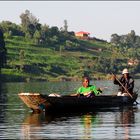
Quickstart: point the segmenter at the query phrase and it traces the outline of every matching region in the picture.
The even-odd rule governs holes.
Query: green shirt
[[[96,95],[97,95],[101,92],[96,89],[96,86],[92,85],[89,85],[89,86],[85,88],[86,87],[81,86],[78,90],[77,93],[80,94],[87,95],[91,92],[92,92]]]

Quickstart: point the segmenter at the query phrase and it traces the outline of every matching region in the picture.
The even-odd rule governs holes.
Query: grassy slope
[[[7,68],[6,68],[2,70],[2,74],[7,75],[6,78],[7,81],[13,80],[18,81],[27,81],[31,79],[40,80],[61,80],[63,76],[64,77],[73,77],[73,80],[78,78],[82,76],[84,69],[87,65],[87,64],[91,64],[94,63],[95,58],[101,56],[106,57],[110,57],[112,54],[112,52],[108,50],[108,44],[100,42],[92,42],[82,41],[82,46],[80,49],[84,50],[82,51],[68,51],[64,50],[60,55],[60,52],[43,46],[37,46],[33,43],[28,40],[28,41],[21,37],[12,37],[12,39],[7,39],[6,42],[6,46],[8,54]],[[19,59],[19,54],[20,50],[24,50],[25,56],[24,63],[27,67],[23,72],[19,71],[19,67],[21,63]],[[101,52],[99,48],[103,50]]]

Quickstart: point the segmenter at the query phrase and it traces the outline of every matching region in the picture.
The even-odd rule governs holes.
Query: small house
[[[128,65],[132,66],[137,65],[139,64],[139,60],[137,59],[129,59],[128,61]]]
[[[76,33],[75,32],[75,36],[81,39],[89,39],[89,37],[90,33],[88,32],[81,31]]]

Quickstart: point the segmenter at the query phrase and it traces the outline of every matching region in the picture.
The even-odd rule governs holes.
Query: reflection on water
[[[120,121],[123,127],[124,125],[124,127],[127,126],[128,128],[128,126],[132,127],[130,126],[135,123],[134,119],[135,121],[134,114],[134,109],[135,111],[138,109],[133,107],[129,106],[131,107],[126,107],[125,110],[121,111],[120,114]]]
[[[91,134],[92,120],[92,116],[89,114],[87,114],[83,116],[84,130],[84,139],[90,139],[91,138]]]
[[[7,94],[7,89],[5,84],[0,82],[0,104],[2,104],[6,103],[7,99],[7,95],[6,92]]]
[[[41,127],[43,124],[47,125],[48,123],[52,121],[52,116],[48,115],[43,114],[45,113],[36,114],[38,113],[33,113],[29,115],[24,121],[22,125],[21,132],[22,130],[22,139],[42,139],[42,137],[37,133],[42,131],[41,130],[42,127]]]
[[[83,131],[82,131],[83,133],[81,138],[84,139],[91,139],[92,137],[92,132],[91,134],[92,128],[97,122],[98,122],[96,117],[96,113],[80,114],[71,114],[70,117],[67,113],[67,115],[61,114],[57,114],[59,115],[55,116],[51,114],[39,113],[40,114],[35,113],[31,113],[27,118],[26,117],[22,125],[22,129],[21,127],[22,133],[22,138],[25,139],[43,139],[44,137],[41,137],[42,129],[43,125],[47,132],[47,129],[48,127],[45,128],[45,124],[46,126],[50,123],[56,124],[57,122],[61,122],[62,127],[64,123],[70,121],[70,119],[75,119],[73,118],[77,117],[81,119],[76,121],[81,123],[80,124],[80,125],[82,124]],[[56,132],[56,128],[54,127],[52,131]],[[61,138],[66,137],[67,137],[68,134],[66,134]],[[43,134],[46,135],[45,137],[45,139],[47,135],[48,134]],[[60,128],[62,129],[64,128]],[[47,138],[49,138],[48,136]]]
[[[7,106],[3,104],[6,104],[7,100],[6,90],[5,86],[6,85],[0,82],[0,119],[1,117],[0,121],[1,123],[6,119],[5,116],[6,111],[5,113],[6,107]]]
[[[124,132],[124,137],[122,139],[126,140],[130,140],[131,131],[130,131],[133,126],[135,123],[135,116],[134,112],[138,111],[137,110],[137,107],[131,106],[129,107],[125,107],[124,109],[120,110],[120,114],[117,116],[115,117],[117,118],[116,123],[117,126],[115,127],[119,127],[123,128],[122,131],[123,134]],[[117,132],[116,133],[118,136]]]
[[[125,135],[124,139],[126,140],[130,140],[129,139],[130,130],[129,127],[131,127],[131,124],[134,124],[134,113],[131,107],[131,110],[129,107],[129,110],[127,110],[122,113],[121,114],[121,115],[120,119],[121,117],[121,122],[125,130]]]
[[[109,117],[107,122],[103,122],[105,121],[105,116],[107,110],[103,110],[100,112],[89,113],[83,114],[60,115],[56,116],[49,114],[42,113],[40,114],[35,114],[33,113],[28,116],[27,117],[22,124],[21,131],[22,129],[22,138],[25,139],[48,139],[52,138],[57,139],[55,138],[62,139],[60,138],[83,139],[97,139],[95,138],[101,139],[105,137],[108,138],[113,139],[117,139],[121,137],[122,140],[130,140],[131,128],[135,122],[135,113],[137,109],[136,107],[128,107],[124,108],[118,109],[112,114],[114,114],[114,118],[110,118],[110,116],[107,117]],[[109,121],[115,124],[115,125],[111,127],[110,124],[111,126],[110,122],[108,125],[108,121]],[[111,131],[114,130],[114,134]],[[109,134],[110,136],[105,136]],[[69,132],[69,135],[68,133],[64,132]],[[99,131],[97,130],[102,129]],[[112,133],[111,136],[110,132]],[[61,131],[61,136],[60,134]],[[51,133],[52,135],[49,134]]]
[[[86,114],[82,116],[82,121],[84,125],[83,124],[84,130],[84,135],[83,139],[92,139],[92,135],[91,130],[92,132],[92,126],[93,128],[95,124],[96,125],[98,122],[98,118],[96,117],[96,113],[92,114]]]

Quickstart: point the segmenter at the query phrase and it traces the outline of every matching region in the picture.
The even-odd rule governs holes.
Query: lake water
[[[81,82],[34,82],[30,83],[8,83],[0,84],[0,139],[90,139],[95,140],[101,139],[124,140],[140,140],[140,104],[123,108],[108,108],[104,109],[94,112],[83,113],[67,114],[63,114],[55,116],[43,113],[39,114],[33,114],[29,108],[27,108],[17,95],[20,92],[37,92],[45,94],[56,93],[62,94],[66,94],[75,93],[76,89],[81,85]],[[99,87],[106,87],[103,92],[103,94],[109,94],[113,93],[114,94],[117,89],[117,86],[113,86],[112,81],[94,81],[90,82],[93,83]],[[140,86],[140,80],[135,80],[135,90],[138,90]],[[140,102],[140,98],[138,97],[137,101]]]

